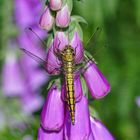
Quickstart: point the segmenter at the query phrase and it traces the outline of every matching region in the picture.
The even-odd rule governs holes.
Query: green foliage
[[[63,0],[63,5],[65,5],[67,3],[68,6],[70,11],[71,12],[73,8],[73,1],[71,0]]]
[[[90,50],[93,54],[101,48],[105,43],[107,41],[109,45],[101,51],[95,56],[93,55],[98,63],[98,66],[100,69],[109,80],[111,84],[111,91],[109,95],[103,99],[90,102],[91,106],[94,106],[100,117],[106,125],[115,136],[119,140],[139,140],[140,136],[139,129],[140,131],[140,110],[135,102],[136,96],[140,95],[139,91],[140,91],[139,85],[140,81],[139,74],[140,76],[140,62],[139,64],[140,56],[140,45],[139,36],[140,32],[139,23],[139,19],[140,12],[138,7],[140,7],[140,2],[137,0],[124,1],[110,0],[105,1],[97,0],[85,0],[81,3],[75,1],[74,13],[78,14],[83,17],[88,23],[88,27],[83,26],[83,32],[84,42],[88,42],[87,41],[98,26],[102,26],[103,30],[98,40],[95,44]]]

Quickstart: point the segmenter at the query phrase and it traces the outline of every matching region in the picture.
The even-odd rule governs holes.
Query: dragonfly
[[[51,61],[49,59],[49,62],[41,58],[29,51],[24,48],[21,48],[22,51],[31,57],[45,68],[46,72],[51,75],[58,75],[62,74],[64,78],[65,84],[66,93],[65,96],[65,101],[67,101],[68,107],[70,114],[71,121],[74,126],[75,123],[75,102],[76,104],[75,95],[74,82],[76,74],[78,74],[82,73],[87,69],[85,66],[86,63],[91,60],[94,61],[94,60],[88,52],[87,54],[87,51],[82,50],[84,54],[83,62],[82,60],[79,64],[79,60],[76,59],[76,55],[79,55],[79,52],[77,52],[77,48],[78,46],[74,48],[69,44],[64,47],[64,49],[60,50],[59,47],[61,42],[58,40],[59,41],[57,49],[56,47],[55,49],[54,44],[48,49],[50,53],[52,53],[55,58],[56,58],[55,61],[53,59],[52,63],[48,63]],[[87,41],[86,45],[88,45],[90,41],[95,41],[98,37],[101,31],[101,28],[97,28],[95,32],[95,33],[92,34],[91,38]],[[39,39],[42,43],[42,44],[46,45],[47,44],[43,41],[41,41],[41,39],[30,27],[29,30],[35,34]],[[58,65],[58,67],[54,67],[53,63],[55,63]],[[50,70],[51,68],[51,71],[48,71],[48,69]]]

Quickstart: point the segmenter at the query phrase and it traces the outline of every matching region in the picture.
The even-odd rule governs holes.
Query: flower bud
[[[59,27],[67,27],[69,25],[70,21],[70,13],[69,9],[67,5],[65,5],[61,10],[57,12],[56,19],[56,25]]]
[[[50,0],[50,6],[51,10],[56,11],[60,9],[61,9],[62,4],[62,0]]]
[[[39,24],[42,29],[48,30],[47,31],[51,30],[54,22],[54,18],[51,14],[50,9],[47,7],[46,7],[42,15],[41,16],[39,23]]]

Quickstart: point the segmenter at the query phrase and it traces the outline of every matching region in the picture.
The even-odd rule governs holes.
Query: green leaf
[[[83,92],[83,93],[88,99],[88,89],[85,81],[83,77],[81,76],[80,78],[81,80]]]
[[[76,27],[76,22],[74,21],[72,21],[69,26],[69,30],[70,32],[74,30]]]
[[[71,13],[72,10],[73,8],[73,1],[71,0],[67,0],[67,4]]]
[[[48,5],[49,4],[49,0],[46,0],[45,5]]]
[[[97,118],[99,118],[99,114],[98,113],[93,106],[89,106],[90,116]]]
[[[49,34],[47,38],[47,48],[49,48],[50,44],[51,44],[53,39],[53,35],[51,34]]]
[[[81,27],[79,23],[77,23],[76,26],[75,31],[77,31],[81,39],[82,41],[83,39],[83,32]]]
[[[70,39],[72,39],[75,32],[78,32],[79,35],[81,40],[83,40],[83,32],[81,27],[80,24],[75,21],[71,22],[71,24],[69,26],[69,30],[67,30],[67,32],[69,35]]]
[[[71,15],[71,20],[74,21],[83,23],[88,24],[86,20],[82,17],[77,15],[73,15],[72,17]]]
[[[67,4],[69,8],[70,14],[73,8],[73,1],[71,0],[63,0],[63,6]]]
[[[74,31],[76,27],[76,22],[71,22],[69,26],[69,30],[68,28],[67,33],[69,36],[70,41],[72,39],[74,35]]]

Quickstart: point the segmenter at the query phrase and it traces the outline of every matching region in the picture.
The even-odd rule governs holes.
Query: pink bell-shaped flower
[[[42,29],[44,29],[48,31],[52,29],[54,22],[54,18],[51,13],[49,7],[46,7],[40,19],[39,24]]]
[[[104,76],[93,61],[90,60],[86,65],[86,71],[84,73],[84,78],[86,82],[87,86],[89,89],[92,96],[97,99],[102,98],[107,95],[110,91],[110,85],[106,78]]]
[[[60,9],[62,5],[62,0],[50,0],[50,6],[51,10],[56,11]]]
[[[69,25],[70,21],[70,12],[68,6],[69,5],[65,5],[61,10],[57,12],[56,19],[56,25],[59,27],[63,27],[61,28],[66,27]]]

